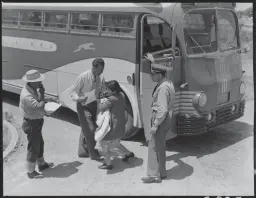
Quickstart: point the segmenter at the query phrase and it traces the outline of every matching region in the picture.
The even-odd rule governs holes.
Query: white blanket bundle
[[[97,130],[96,128],[95,136],[95,140],[97,141],[101,141],[111,129],[110,122],[111,117],[110,112],[111,111],[107,110],[103,112],[99,112],[99,114],[98,114],[96,123],[98,126]],[[105,99],[101,100],[101,102],[105,101],[103,100]]]

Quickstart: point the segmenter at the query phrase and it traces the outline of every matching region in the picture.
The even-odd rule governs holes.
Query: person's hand
[[[58,98],[50,97],[45,97],[45,102],[52,102],[59,103],[59,102]]]
[[[152,62],[153,64],[155,61],[155,60],[152,54],[151,53],[147,53],[145,56],[145,58]]]
[[[39,88],[39,93],[43,95],[44,95],[45,91],[45,89],[42,84],[41,84]]]
[[[88,97],[84,96],[80,96],[82,97],[79,97],[77,101],[81,103],[85,103],[87,101]]]
[[[156,126],[152,126],[150,132],[151,135],[155,135],[157,130],[157,127]]]

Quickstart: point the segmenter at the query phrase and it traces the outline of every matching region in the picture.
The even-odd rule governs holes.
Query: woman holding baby
[[[98,101],[98,114],[105,111],[109,111],[109,127],[110,129],[99,142],[99,144],[101,147],[103,154],[105,158],[105,162],[98,167],[101,169],[107,169],[109,170],[113,168],[110,157],[110,150],[115,150],[121,156],[123,161],[127,161],[130,158],[134,157],[134,153],[131,152],[123,146],[120,142],[122,137],[124,137],[125,133],[125,96],[120,87],[119,83],[114,80],[106,82],[105,81],[104,98]],[[97,134],[97,129],[96,132]]]

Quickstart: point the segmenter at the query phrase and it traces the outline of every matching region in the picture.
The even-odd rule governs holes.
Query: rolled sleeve
[[[161,88],[158,93],[156,105],[157,112],[156,115],[154,122],[155,127],[156,126],[159,126],[163,121],[165,118],[168,111],[168,100],[169,94],[167,89],[169,89],[165,86]]]

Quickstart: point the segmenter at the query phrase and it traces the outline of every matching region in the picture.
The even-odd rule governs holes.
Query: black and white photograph
[[[2,110],[3,196],[88,196],[92,195],[121,196],[254,196],[254,120],[253,41],[253,3],[233,2],[212,2],[208,3],[188,2],[158,2],[152,3],[92,3],[48,3],[44,2],[24,3],[20,2],[12,3],[2,2]]]

